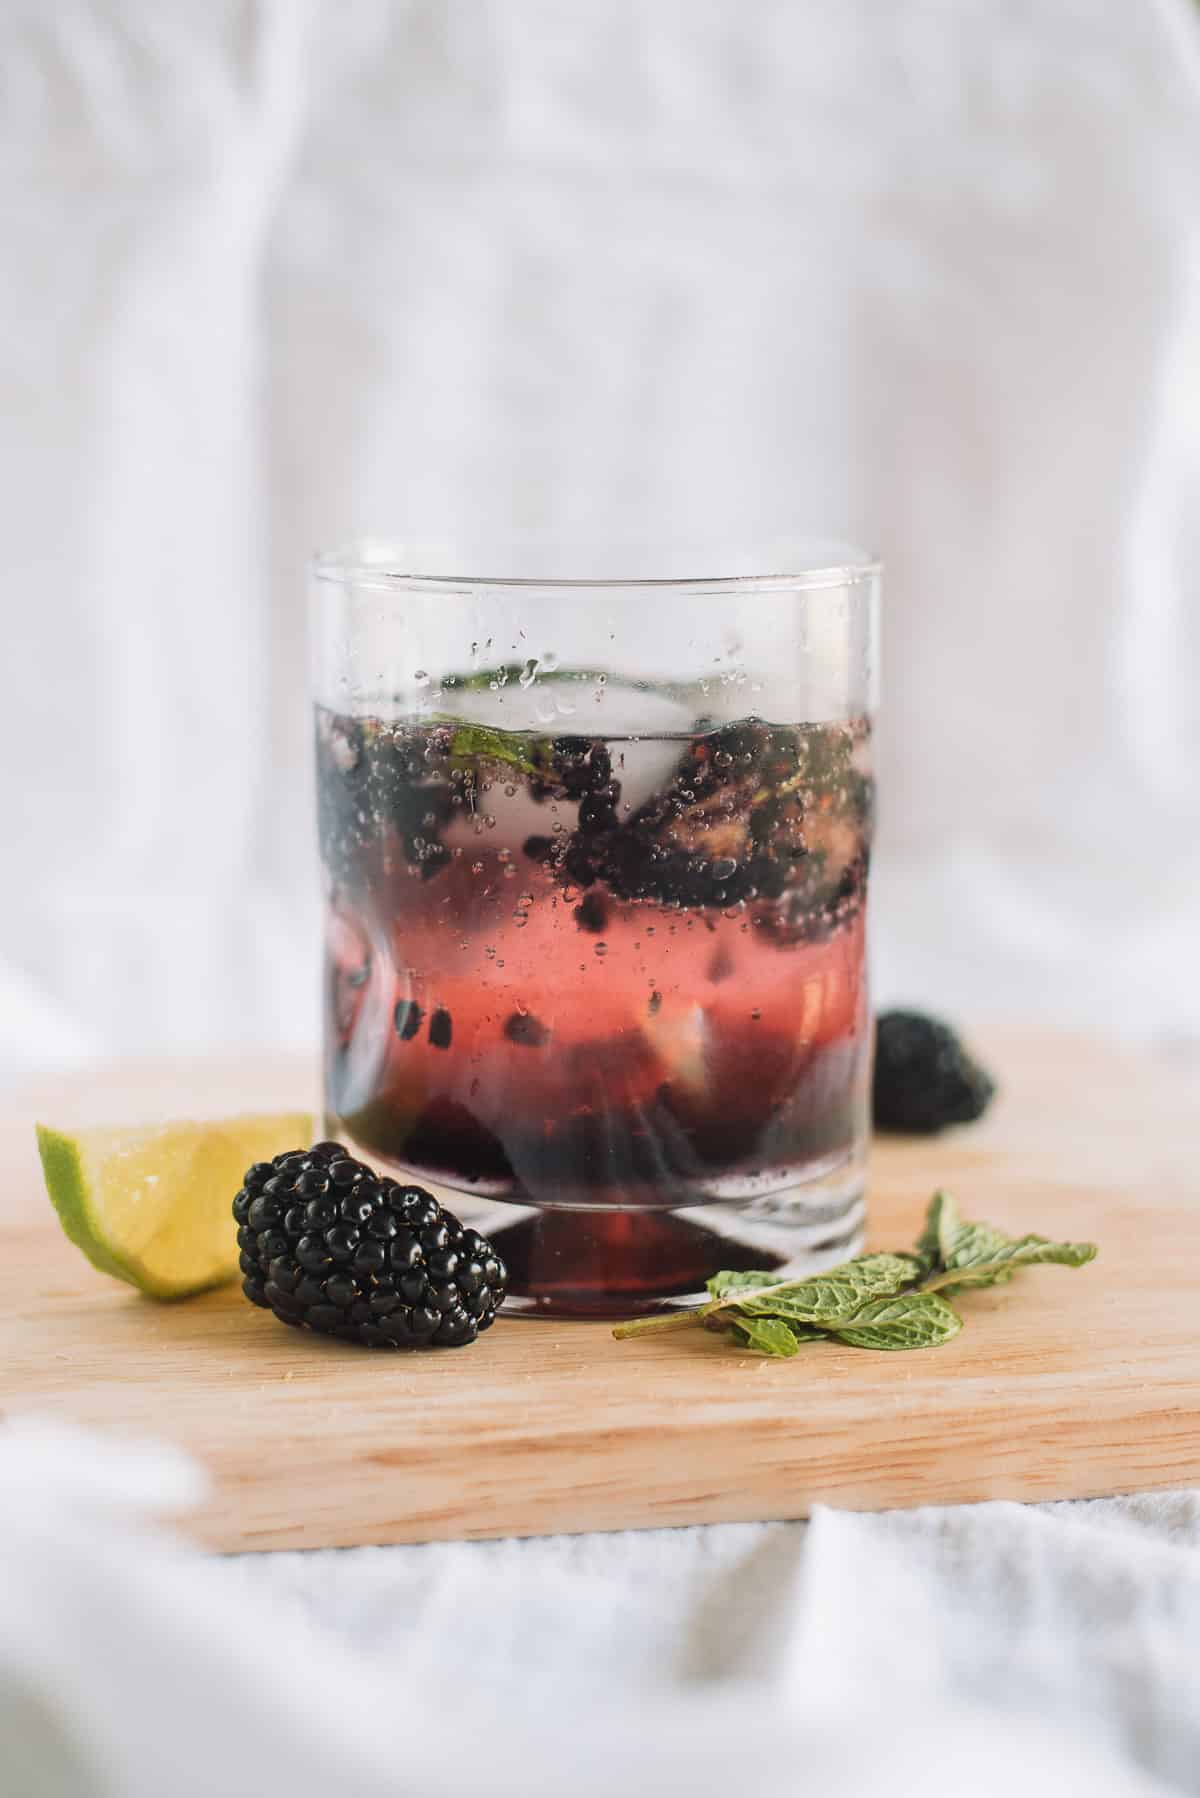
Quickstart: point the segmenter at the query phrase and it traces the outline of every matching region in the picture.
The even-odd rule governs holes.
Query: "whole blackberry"
[[[339,1143],[325,1142],[251,1166],[233,1203],[245,1295],[287,1323],[369,1346],[390,1349],[466,1345],[491,1324],[506,1292],[507,1271],[487,1239],[462,1225],[423,1188],[383,1179],[347,1154]]]
[[[932,1134],[949,1125],[976,1121],[986,1109],[996,1089],[992,1077],[972,1059],[953,1030],[943,1021],[917,1012],[896,1010],[882,1014],[877,1018],[873,1094],[873,1117],[877,1129],[901,1133]]]

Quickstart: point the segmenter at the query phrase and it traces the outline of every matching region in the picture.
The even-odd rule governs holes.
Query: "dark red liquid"
[[[327,949],[327,1095],[334,1122],[366,1157],[508,1205],[483,1209],[513,1273],[513,1289],[565,1310],[619,1310],[697,1288],[717,1267],[777,1265],[787,1254],[735,1229],[739,1210],[847,1160],[861,1135],[868,1045],[863,909],[868,790],[860,772],[862,737],[846,727],[835,761],[822,730],[820,758],[804,730],[692,739],[638,748],[643,788],[648,754],[658,753],[666,792],[626,801],[632,746],[610,741],[591,778],[601,798],[581,801],[549,775],[529,773],[551,753],[527,743],[518,767],[488,755],[449,755],[444,728],[320,718],[324,849],[330,878]],[[729,780],[711,764],[723,740],[743,745]],[[798,777],[811,763],[817,771],[806,794]]]

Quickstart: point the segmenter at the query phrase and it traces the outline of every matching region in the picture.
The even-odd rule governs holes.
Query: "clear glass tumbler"
[[[464,573],[432,555],[359,545],[315,563],[313,626],[320,837],[325,877],[325,1085],[328,1131],[378,1168],[433,1185],[462,1217],[494,1238],[512,1274],[510,1308],[562,1315],[636,1315],[694,1295],[717,1268],[812,1269],[853,1253],[861,1241],[870,1048],[864,933],[873,805],[870,734],[876,675],[879,568],[844,547],[795,558],[784,573],[625,574],[520,563],[517,574]]]

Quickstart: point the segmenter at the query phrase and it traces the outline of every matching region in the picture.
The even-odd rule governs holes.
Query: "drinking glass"
[[[523,558],[466,564],[429,551],[365,544],[317,558],[312,579],[319,828],[324,869],[325,1129],[381,1171],[425,1184],[495,1242],[511,1273],[510,1309],[571,1316],[635,1315],[693,1297],[718,1268],[806,1271],[846,1257],[861,1243],[871,1041],[865,960],[867,889],[874,797],[870,750],[876,680],[879,567],[845,546],[796,551],[757,575],[752,561],[673,566]]]

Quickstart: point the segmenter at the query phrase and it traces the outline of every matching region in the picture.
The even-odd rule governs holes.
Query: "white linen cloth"
[[[1200,893],[1200,19],[1187,0],[484,0],[12,0],[0,10],[0,446],[4,683],[0,744],[7,878],[0,886],[0,1069],[31,1071],[106,1057],[309,1045],[315,1033],[315,889],[303,627],[305,556],[357,530],[455,539],[507,518],[569,537],[845,535],[875,545],[888,565],[876,938],[879,991],[973,1016],[992,1006],[1144,1034],[1200,1032],[1200,986],[1188,979]]]
[[[258,1798],[277,1791],[293,1798],[447,1798],[563,1792],[579,1798],[748,1790],[840,1798],[918,1789],[1025,1798],[1137,1798],[1200,1791],[1200,1496],[1192,1494],[1026,1508],[1005,1504],[863,1516],[820,1510],[809,1524],[717,1526],[638,1534],[208,1559],[139,1523],[145,1516],[186,1506],[202,1489],[203,1473],[167,1448],[122,1446],[28,1419],[0,1426],[0,1789],[13,1798]]]

